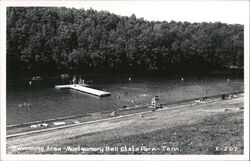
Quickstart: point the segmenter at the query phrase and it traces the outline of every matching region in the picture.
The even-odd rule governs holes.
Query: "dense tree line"
[[[129,17],[112,14],[106,11],[102,11],[98,12],[92,9],[85,10],[79,9],[40,7],[9,7],[7,10],[7,67],[10,69],[31,69],[36,71],[43,70],[63,69],[82,70],[86,71],[93,70],[142,71],[163,71],[189,69],[210,69],[219,68],[227,66],[234,66],[243,67],[243,25],[236,24],[212,23],[200,23],[178,22],[173,21],[169,22],[147,21],[142,18],[138,18],[133,14]]]

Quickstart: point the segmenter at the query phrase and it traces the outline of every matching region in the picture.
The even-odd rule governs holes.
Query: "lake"
[[[55,85],[64,84],[69,84],[69,79],[60,79],[60,77],[54,77],[38,81],[32,81],[31,87],[29,84],[29,80],[23,79],[7,81],[7,125],[16,124],[47,119],[87,113],[93,112],[97,112],[116,109],[125,106],[134,106],[140,104],[149,104],[151,100],[154,96],[158,95],[161,103],[173,103],[178,101],[207,96],[227,92],[232,92],[244,90],[244,79],[237,76],[224,74],[220,74],[201,76],[183,76],[183,81],[181,76],[140,76],[142,77],[131,76],[130,82],[128,76],[114,75],[111,74],[107,75],[85,75],[84,79],[88,82],[91,87],[109,92],[113,95],[101,98],[80,92],[67,89],[61,90],[54,89]],[[19,104],[28,103],[32,106],[30,108],[24,107],[19,107]]]

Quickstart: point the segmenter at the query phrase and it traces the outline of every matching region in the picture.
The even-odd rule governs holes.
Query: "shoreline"
[[[94,152],[86,153],[81,153],[81,151],[66,151],[67,147],[77,147],[77,146],[89,148],[94,147],[109,147],[136,146],[145,146],[152,147],[165,146],[169,139],[175,141],[174,144],[182,150],[175,153],[180,154],[200,153],[205,154],[209,153],[218,154],[226,154],[226,152],[222,153],[218,153],[221,151],[216,151],[216,147],[220,147],[224,145],[225,141],[229,143],[236,141],[237,151],[227,153],[242,153],[243,146],[241,137],[242,135],[242,129],[239,131],[238,126],[243,127],[242,122],[244,110],[244,103],[243,105],[244,95],[239,95],[231,99],[213,101],[209,101],[206,103],[201,103],[193,102],[192,104],[176,106],[172,108],[163,108],[158,110],[131,114],[119,117],[114,117],[106,119],[89,122],[84,122],[77,125],[65,127],[61,126],[55,130],[45,131],[12,137],[7,138],[7,154],[54,154],[98,154]],[[18,149],[33,147],[34,146],[43,148],[55,146],[62,149],[61,151],[43,151],[28,149],[19,151]],[[122,154],[119,152],[106,151],[99,154]],[[163,151],[156,151],[155,154],[164,154],[169,152]],[[198,143],[202,143],[202,149]],[[220,141],[221,138],[223,140],[219,143],[215,141]],[[225,132],[228,134],[230,131],[230,135],[226,135]],[[197,143],[193,142],[197,139]],[[17,150],[13,150],[16,146]],[[232,126],[233,128],[233,135],[232,132]]]
[[[8,125],[6,126],[7,130],[7,137],[12,137],[17,136],[22,133],[30,133],[38,131],[44,131],[51,130],[68,126],[76,126],[85,123],[101,120],[107,119],[111,119],[117,117],[123,117],[127,115],[131,115],[146,112],[150,112],[155,111],[151,108],[149,108],[149,104],[143,104],[141,105],[136,105],[136,106],[117,109],[117,115],[115,116],[111,116],[111,114],[113,110],[109,110],[100,112],[88,113],[84,114],[67,116],[58,118],[52,118],[50,119],[31,122],[23,123],[22,124]],[[218,95],[214,95],[206,97],[207,101],[203,102],[198,102],[199,98],[192,99],[188,100],[184,100],[169,104],[162,104],[163,106],[162,110],[163,109],[169,109],[173,108],[177,106],[188,106],[196,104],[206,103],[209,102],[215,102],[221,100],[220,96],[222,95],[220,94],[216,94]],[[33,124],[37,124],[40,123],[44,123],[48,124],[48,127],[43,127],[33,128],[29,127]],[[241,95],[244,94],[244,91],[236,91],[238,92],[229,93],[237,96],[234,98],[238,98],[240,94]],[[53,125],[53,122],[57,122],[55,121],[60,121],[65,123],[64,125],[58,126]],[[226,98],[229,99],[233,99],[234,97],[232,98]]]

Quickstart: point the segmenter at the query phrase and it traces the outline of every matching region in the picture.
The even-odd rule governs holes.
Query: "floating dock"
[[[79,91],[90,94],[101,97],[108,96],[112,95],[111,94],[111,93],[103,91],[102,91],[95,89],[87,87],[83,85],[76,84],[74,85],[56,85],[55,88],[58,89],[71,89]]]

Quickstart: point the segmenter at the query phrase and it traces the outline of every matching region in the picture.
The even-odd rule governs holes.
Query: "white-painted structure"
[[[83,85],[76,84],[74,85],[56,85],[55,88],[58,89],[72,89],[86,93],[101,97],[106,96],[112,95],[111,94],[111,93],[103,91],[102,91],[95,89],[83,86]]]
[[[67,124],[64,122],[53,122],[53,125],[58,126]]]

